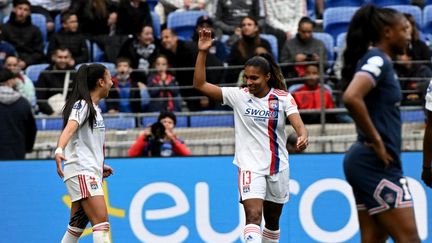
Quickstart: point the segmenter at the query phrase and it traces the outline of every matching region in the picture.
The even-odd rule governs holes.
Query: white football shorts
[[[101,181],[98,177],[86,175],[77,175],[66,180],[65,182],[67,190],[71,198],[72,203],[73,202],[86,198],[99,195],[104,195]]]

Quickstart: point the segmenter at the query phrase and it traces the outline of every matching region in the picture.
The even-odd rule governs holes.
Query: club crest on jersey
[[[250,192],[250,185],[243,185],[243,193],[247,193]]]
[[[277,101],[279,100],[270,100],[269,103],[270,108],[273,109],[278,109],[279,102]]]
[[[73,109],[79,109],[77,110],[81,109],[82,105],[81,102],[78,102],[74,104]]]

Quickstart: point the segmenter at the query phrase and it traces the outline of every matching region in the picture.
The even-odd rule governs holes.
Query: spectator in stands
[[[299,22],[302,17],[306,16],[307,11],[306,4],[306,0],[268,0],[264,1],[263,0],[265,12],[265,19],[266,23],[262,33],[271,34],[277,37],[278,42],[279,53],[285,43],[285,41],[293,38],[297,32]]]
[[[67,70],[73,70],[73,68],[70,64],[71,60],[71,54],[69,50],[64,48],[60,48],[52,52],[51,59],[51,64],[42,72],[40,74],[36,83],[36,87],[37,89],[36,94],[38,102],[39,110],[41,113],[49,115],[59,115],[61,112],[61,106],[53,103],[58,102],[57,98],[59,94],[63,92],[64,84],[70,80],[72,80],[72,74],[68,80],[66,73]]]
[[[130,112],[138,113],[142,112],[146,108],[149,103],[149,96],[148,91],[146,85],[142,82],[137,81],[133,79],[131,75],[132,71],[129,60],[125,58],[118,58],[116,64],[116,74],[112,77],[113,85],[110,91],[106,102],[109,113],[123,112],[132,113]]]
[[[150,13],[150,9],[147,2],[139,0],[120,0],[117,10],[117,14],[116,33],[118,35],[133,35],[141,31],[143,26],[152,26],[152,17]]]
[[[10,0],[0,0],[0,18],[2,21],[5,16],[9,16],[12,8],[12,1]]]
[[[162,111],[159,116],[156,123],[151,126],[146,128],[139,136],[135,142],[130,148],[128,152],[128,156],[133,157],[138,157],[142,156],[147,157],[154,157],[185,156],[189,156],[192,154],[184,142],[179,138],[176,135],[173,131],[176,125],[176,117],[174,113],[167,111]]]
[[[193,70],[195,60],[197,53],[197,47],[195,43],[191,42],[185,42],[178,39],[176,33],[170,29],[164,29],[161,34],[161,42],[162,46],[161,53],[168,57],[168,63],[174,68],[189,68],[189,70],[177,70],[174,74],[181,88],[180,90],[182,98],[187,102],[187,106],[190,111],[196,111],[206,109],[209,107],[201,107],[201,98],[196,98],[197,94],[192,88]],[[220,83],[223,79],[223,73],[219,70],[208,70],[209,81],[213,83]],[[210,54],[207,59],[206,62],[208,66],[219,66],[222,70],[223,65],[221,61],[216,58],[215,56]]]
[[[32,151],[36,135],[36,125],[30,104],[18,91],[15,91],[16,81],[15,75],[10,71],[6,69],[2,69],[0,72],[0,112],[2,117],[0,120],[0,160],[20,160],[25,159],[25,154]]]
[[[31,23],[30,10],[30,2],[27,0],[14,0],[13,7],[10,17],[7,23],[3,25],[2,30],[3,39],[14,46],[20,58],[20,68],[23,69],[29,65],[41,63],[46,59],[43,52],[43,42],[42,35],[39,29]]]
[[[432,68],[431,57],[432,57],[432,53],[431,51],[425,42],[420,39],[420,32],[417,28],[416,22],[414,17],[410,14],[406,13],[404,13],[405,16],[409,22],[409,24],[411,28],[411,38],[410,47],[412,51],[412,60],[420,61],[424,61],[426,62],[422,64],[429,66],[431,68]]]
[[[56,15],[60,14],[62,11],[66,11],[70,6],[71,0],[54,0],[56,1],[48,0],[29,0],[31,4],[31,12],[34,13],[38,13],[44,15],[46,19],[46,23],[48,33],[50,33],[54,31],[55,27],[54,19]]]
[[[198,35],[199,31],[201,28],[205,28],[210,29],[214,34],[215,30],[213,25],[213,21],[209,16],[205,15],[201,16],[197,20],[195,31],[192,37],[192,39],[197,45],[198,41]],[[209,52],[210,53],[216,56],[219,60],[223,62],[227,58],[228,54],[228,51],[224,43],[223,43],[218,39],[213,40],[213,45]],[[214,35],[214,38],[218,38],[215,35],[215,34]]]
[[[155,66],[156,72],[149,76],[147,83],[149,89],[149,93],[152,100],[151,101],[147,111],[151,112],[167,110],[173,112],[177,111],[181,111],[181,98],[179,89],[178,84],[174,76],[167,70],[169,66],[167,56],[161,55],[156,58]]]
[[[210,98],[223,103],[233,108],[235,121],[235,156],[234,163],[238,168],[241,204],[243,204],[245,215],[244,242],[279,242],[280,235],[279,220],[284,205],[288,200],[289,190],[288,186],[289,176],[289,170],[288,153],[286,149],[286,140],[285,123],[288,119],[298,136],[297,147],[300,151],[306,149],[308,142],[308,133],[298,113],[297,107],[292,97],[287,91],[281,72],[271,55],[267,54],[252,57],[244,65],[244,74],[247,84],[247,88],[229,87],[220,87],[206,82],[205,65],[205,60],[212,41],[211,30],[201,29],[198,45],[199,51],[196,62],[193,84],[195,88]],[[261,227],[263,216],[266,221],[262,231]]]
[[[259,20],[261,16],[260,13],[260,5],[259,0],[218,0],[217,2],[215,18],[215,28],[221,30],[223,34],[230,35],[239,35],[241,32],[240,28],[242,20],[249,15],[252,19]],[[260,23],[261,24],[265,23],[262,20]]]
[[[298,31],[296,35],[293,39],[287,41],[284,46],[281,53],[280,62],[283,63],[291,63],[305,62],[307,59],[318,62],[321,60],[327,63],[327,51],[323,42],[313,37],[313,31],[315,24],[309,17],[302,17],[298,24]],[[294,65],[296,66],[289,65],[284,71],[287,77],[300,77],[304,75],[304,65]],[[322,53],[322,56],[319,54]]]
[[[394,64],[394,68],[397,74],[400,79],[402,94],[403,95],[401,105],[424,105],[424,97],[426,89],[428,82],[432,76],[432,71],[429,65],[420,63],[413,63],[415,54],[412,47],[407,47],[403,53],[397,55],[396,59],[397,63]]]
[[[392,62],[396,55],[404,50],[409,43],[410,37],[409,26],[403,14],[390,8],[380,8],[373,5],[364,5],[354,14],[349,25],[346,40],[347,45],[344,55],[344,63],[342,73],[345,90],[342,99],[355,122],[358,136],[357,140],[345,154],[344,163],[344,172],[346,179],[352,188],[356,204],[362,242],[386,242],[389,236],[396,242],[421,243],[418,233],[413,206],[413,201],[406,178],[403,174],[401,158],[402,136],[402,123],[398,104],[402,99],[400,87]]]
[[[166,25],[167,16],[172,12],[179,11],[198,11],[203,10],[208,12],[206,13],[212,13],[213,3],[212,1],[200,0],[159,0],[157,5],[156,5],[154,10],[159,17],[161,25]]]
[[[242,36],[232,47],[229,55],[227,59],[227,63],[231,66],[243,66],[247,60],[255,55],[255,50],[257,46],[264,47],[269,52],[271,52],[271,47],[267,40],[260,37],[259,33],[259,29],[257,21],[253,17],[248,16],[241,19],[241,32]],[[237,80],[241,69],[240,68],[229,70],[227,76],[227,81],[232,82]]]
[[[131,63],[131,67],[135,70],[133,74],[135,80],[145,83],[147,79],[147,75],[149,71],[149,68],[153,65],[156,58],[160,53],[160,44],[158,40],[155,40],[154,34],[152,26],[143,26],[134,36],[133,38],[129,38],[122,46],[119,53],[119,57],[121,57],[129,59]]]
[[[1,29],[2,27],[0,24],[0,65],[1,67],[4,63],[5,59],[9,56],[17,56],[17,53],[14,46],[7,42],[3,40],[3,37]]]
[[[89,53],[85,37],[80,33],[78,31],[79,24],[78,23],[78,19],[76,15],[68,11],[61,14],[61,19],[62,27],[58,33],[54,33],[51,38],[49,43],[48,50],[48,54],[55,50],[61,47],[66,48],[70,51],[72,56],[70,65],[75,66],[76,64],[85,63],[89,61]]]
[[[426,112],[426,126],[424,134],[423,143],[423,155],[422,172],[421,177],[426,186],[432,188],[432,80],[429,84],[425,100],[426,100],[425,106]]]
[[[319,81],[319,68],[317,64],[307,64],[305,70],[304,79],[304,84],[300,84],[297,86],[291,86],[290,91],[294,98],[297,104],[299,110],[321,109],[321,87]],[[332,91],[330,87],[324,84],[324,109],[330,109],[335,108],[335,106],[332,95]],[[302,114],[302,118],[304,122],[308,124],[313,123],[320,123],[320,114],[316,113],[311,114]],[[335,122],[336,120],[334,114],[327,114],[326,122]]]
[[[36,99],[35,88],[33,83],[31,79],[26,75],[24,73],[19,67],[19,61],[18,57],[14,56],[8,56],[5,61],[3,67],[8,70],[12,72],[15,76],[16,80],[16,88],[22,95],[24,97],[28,100],[31,105],[32,108],[35,112],[36,108]]]

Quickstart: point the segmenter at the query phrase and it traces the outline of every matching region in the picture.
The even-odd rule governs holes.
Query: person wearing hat
[[[31,8],[30,2],[26,0],[13,0],[13,8],[8,21],[2,27],[2,31],[3,39],[14,46],[20,58],[20,62],[19,65],[22,70],[29,65],[42,63],[45,59],[45,56],[43,50],[44,46],[43,41],[42,34],[38,27],[32,24],[30,6]]]
[[[35,119],[33,115],[30,103],[17,91],[14,88],[16,85],[15,75],[10,71],[6,69],[0,69],[0,112],[2,115],[2,119],[0,119],[0,160],[18,160],[25,159],[25,153],[32,151],[36,135],[36,126]]]
[[[219,33],[216,33],[213,20],[208,16],[207,15],[203,15],[197,19],[195,31],[192,37],[192,40],[196,43],[198,43],[198,34],[200,29],[202,28],[206,28],[211,30],[215,39],[212,44],[212,46],[208,52],[216,56],[220,61],[224,62],[228,55],[228,51],[223,42],[219,40]]]

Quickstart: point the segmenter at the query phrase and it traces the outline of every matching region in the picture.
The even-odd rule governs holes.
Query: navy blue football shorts
[[[346,154],[344,160],[344,170],[345,176],[348,182],[352,187],[358,210],[368,210],[370,215],[376,214],[394,208],[413,207],[412,197],[409,191],[407,180],[402,174],[400,161],[394,161],[394,164],[385,169],[384,163],[379,159],[373,149],[357,141],[349,150]]]

